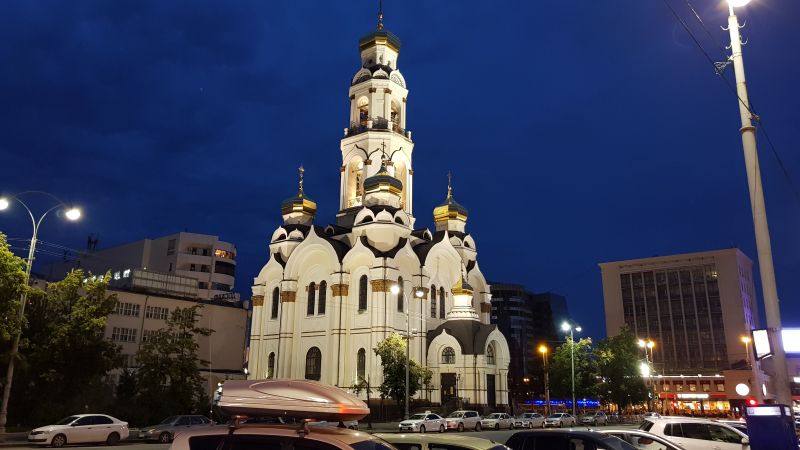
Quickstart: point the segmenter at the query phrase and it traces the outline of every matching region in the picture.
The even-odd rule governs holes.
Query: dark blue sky
[[[537,291],[552,290],[566,295],[575,318],[595,337],[604,331],[598,262],[738,246],[753,258],[755,250],[735,100],[661,0],[494,2],[386,0],[385,25],[403,41],[398,64],[409,85],[408,124],[414,135],[415,211],[418,226],[432,226],[431,209],[445,197],[447,170],[454,171],[455,197],[471,211],[468,228],[476,238],[481,266],[488,278],[522,283]],[[306,165],[306,192],[319,203],[318,224],[330,223],[338,206],[340,138],[348,120],[348,86],[359,65],[357,38],[374,29],[377,1],[91,1],[69,2],[11,0],[0,2],[0,190],[44,189],[84,206],[85,220],[76,225],[50,219],[42,229],[41,239],[81,250],[89,233],[99,233],[101,247],[182,230],[214,234],[237,245],[239,253],[238,291],[249,293],[249,283],[267,257],[268,238],[280,220],[280,201],[295,193],[297,164]],[[745,58],[751,97],[791,175],[800,183],[800,158],[797,151],[800,96],[800,61],[795,56],[800,37],[800,3],[794,0],[756,0],[739,14],[747,22]],[[784,323],[800,325],[800,287],[793,280],[800,268],[800,203],[763,138],[760,151]],[[726,43],[726,10],[721,0],[692,0],[716,40]],[[0,228],[14,238],[27,238],[31,230],[20,210],[0,217]],[[694,28],[715,60],[723,59],[718,48],[697,25],[681,0],[669,0]]]

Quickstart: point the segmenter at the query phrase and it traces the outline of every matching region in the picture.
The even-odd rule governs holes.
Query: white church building
[[[433,371],[432,385],[415,396],[441,405],[458,397],[475,406],[507,406],[509,351],[506,339],[490,321],[490,288],[478,264],[475,239],[466,231],[468,211],[454,200],[450,182],[444,202],[433,211],[435,229],[417,228],[413,208],[414,172],[412,162],[414,143],[406,126],[407,84],[398,67],[399,39],[383,27],[380,13],[377,30],[359,41],[361,66],[349,85],[350,103],[349,125],[340,144],[342,157],[339,212],[333,225],[322,226],[315,223],[316,203],[304,192],[302,167],[298,194],[282,203],[283,224],[271,235],[268,260],[254,281],[252,322],[248,362],[249,378],[308,378],[347,389],[368,381],[374,387],[382,382],[382,367],[373,349],[393,332],[410,336],[410,358]]]

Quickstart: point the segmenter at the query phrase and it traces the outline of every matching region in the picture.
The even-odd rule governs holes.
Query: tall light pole
[[[573,416],[576,416],[576,407],[575,384],[575,376],[574,353],[574,341],[573,326],[567,322],[562,323],[562,330],[566,332],[567,331],[569,332],[570,340],[571,362],[571,383],[572,405],[572,412]],[[581,332],[582,330],[580,326],[576,326],[578,327],[574,327],[574,331]]]
[[[746,359],[746,363],[748,367],[748,368],[752,368],[750,361],[749,347],[749,343],[752,342],[750,338],[746,336],[741,336],[741,341],[745,344],[746,354],[745,353]]]
[[[645,383],[648,390],[648,396],[650,393],[654,394],[652,398],[652,402],[649,402],[648,409],[654,409],[653,405],[656,401],[657,392],[655,390],[655,384],[651,382],[651,374],[650,363],[655,367],[655,363],[654,359],[653,350],[655,346],[655,342],[648,338],[647,340],[639,339],[638,342],[639,347],[643,349],[645,353],[645,363],[647,366],[646,376],[644,370],[644,364],[642,367],[642,374],[645,379]],[[648,357],[648,350],[650,350],[650,354]],[[652,393],[651,390],[651,383],[652,385]]]
[[[549,380],[549,374],[547,364],[547,358],[548,348],[544,345],[540,345],[538,349],[540,353],[542,353],[544,373],[545,402],[545,414],[548,415],[550,414],[550,403]]]
[[[410,340],[411,336],[410,321],[410,305],[405,296],[405,289],[402,293],[403,299],[403,305],[406,311],[406,340],[407,338],[406,347],[405,378],[405,406],[404,419],[408,419],[410,415],[409,408],[409,396],[410,374]],[[397,295],[400,293],[400,285],[396,283],[391,286],[390,290],[392,294]],[[420,299],[424,294],[424,292],[420,287],[415,290],[415,296]]]
[[[45,217],[52,211],[62,209],[66,218],[71,221],[77,221],[81,215],[80,209],[69,206],[54,195],[40,191],[27,191],[6,197],[0,197],[0,211],[8,209],[12,200],[22,205],[28,213],[32,221],[33,231],[30,243],[25,275],[25,288],[21,296],[18,315],[20,327],[14,335],[10,353],[2,399],[0,406],[0,433],[5,433],[5,428],[7,421],[7,413],[13,379],[15,364],[19,351],[19,345],[22,332],[22,326],[27,298],[27,289],[34,260],[39,228]],[[49,208],[37,218],[28,205],[21,200],[20,195],[37,194],[48,196],[58,203]]]
[[[777,403],[791,405],[792,401],[785,353],[782,342],[780,308],[775,277],[770,238],[756,144],[756,129],[753,122],[757,119],[751,111],[747,92],[738,19],[734,12],[734,8],[746,5],[750,0],[728,0],[729,10],[728,29],[731,41],[731,55],[729,59],[733,62],[741,123],[740,133],[742,139],[756,240],[758,259],[767,323],[768,332],[772,346],[774,366],[774,389]]]

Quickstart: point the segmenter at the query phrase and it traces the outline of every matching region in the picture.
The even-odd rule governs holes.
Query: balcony
[[[411,140],[411,131],[403,128],[396,123],[381,117],[360,122],[351,122],[350,127],[344,129],[344,137],[354,136],[369,131],[393,132],[401,135]]]

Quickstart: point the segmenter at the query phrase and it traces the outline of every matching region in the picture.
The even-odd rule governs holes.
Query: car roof
[[[574,429],[551,429],[531,430],[519,431],[512,435],[513,436],[545,435],[548,434],[559,435],[580,436],[592,438],[596,438],[605,439],[613,437],[598,431]]]
[[[334,427],[318,427],[312,426],[309,433],[305,434],[303,438],[329,442],[333,440],[349,446],[355,443],[373,439],[372,435],[366,432]],[[243,424],[233,430],[233,435],[255,435],[272,436],[299,437],[299,425],[267,424]],[[176,434],[175,440],[179,441],[196,436],[230,435],[230,428],[225,425],[220,425]]]
[[[421,443],[446,444],[455,444],[481,450],[497,446],[499,444],[488,439],[475,437],[449,434],[423,434],[415,433],[411,434],[399,433],[377,433],[373,435],[393,444],[398,443]]]

